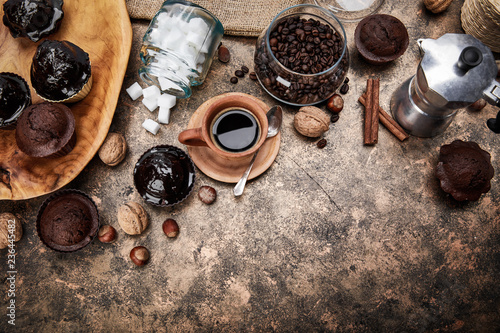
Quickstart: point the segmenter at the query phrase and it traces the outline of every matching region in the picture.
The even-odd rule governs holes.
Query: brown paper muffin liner
[[[51,100],[44,97],[37,93],[38,96],[45,101],[49,102],[58,103],[75,103],[85,98],[91,90],[93,81],[92,72],[87,81],[84,85],[80,91],[68,98],[63,100]]]
[[[77,251],[82,249],[92,242],[98,233],[100,225],[100,221],[99,212],[96,205],[92,199],[85,193],[81,191],[74,189],[69,189],[65,190],[60,190],[54,193],[45,200],[40,207],[37,216],[36,224],[36,228],[37,234],[43,244],[48,248],[57,252],[65,253],[69,253]],[[41,218],[44,211],[50,202],[59,197],[64,196],[69,194],[76,194],[81,196],[89,200],[89,201],[95,209],[97,217],[93,224],[90,232],[85,239],[73,245],[68,246],[64,246],[60,245],[56,247],[49,244],[45,241],[42,235],[41,230]]]
[[[76,129],[75,129],[70,139],[65,146],[63,146],[60,150],[55,152],[47,157],[48,158],[57,158],[62,157],[66,155],[72,151],[76,144],[77,139],[76,136]]]

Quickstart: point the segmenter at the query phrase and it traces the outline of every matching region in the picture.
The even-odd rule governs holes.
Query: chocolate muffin
[[[136,164],[134,171],[134,181],[136,189],[146,202],[158,206],[170,206],[180,202],[186,198],[192,190],[195,179],[194,165],[188,155],[183,151],[177,147],[166,145],[162,145],[153,148],[144,153]]]
[[[366,17],[360,21],[355,30],[355,43],[358,50],[362,57],[370,64],[379,65],[387,63],[396,59],[402,55],[406,50],[409,43],[409,39],[407,29],[401,21],[392,16],[384,14],[374,14]]]
[[[92,83],[91,74],[91,67],[89,55],[78,46],[68,41],[45,40],[38,46],[32,62],[31,71],[31,82],[34,89],[38,95],[46,101],[71,103],[76,102],[82,99],[87,95],[91,88]]]
[[[42,205],[38,213],[37,222],[37,232],[42,242],[48,247],[54,250],[62,252],[72,252],[81,249],[91,242],[98,232],[99,228],[99,215],[95,204],[87,195],[82,192],[74,190],[62,190],[49,197]]]
[[[75,124],[75,120],[71,110],[63,104],[45,102],[37,104],[34,104],[25,109],[19,118],[16,129],[16,141],[20,150],[26,154],[33,157],[44,157],[55,158],[65,155],[71,151],[76,143]]]
[[[3,21],[4,25],[8,27],[13,38],[22,37],[26,37],[34,42],[38,42],[42,38],[55,32],[59,27],[64,15],[62,8],[63,4],[63,0],[7,0],[3,6],[4,12]]]
[[[477,143],[473,142],[466,142],[459,140],[455,140],[450,144],[441,147],[439,155],[439,160],[436,171],[436,175],[440,182],[441,187],[445,192],[450,194],[458,201],[466,201],[464,200],[474,201],[478,200],[483,193],[487,193],[491,187],[490,180],[493,178],[494,170],[491,164],[491,157],[489,153],[481,149]]]
[[[0,74],[0,129],[15,129],[15,125],[19,116],[24,109],[31,104],[31,96],[28,84],[26,82],[23,78],[13,73],[4,72]]]

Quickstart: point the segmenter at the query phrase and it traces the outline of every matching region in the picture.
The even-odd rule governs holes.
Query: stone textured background
[[[180,205],[163,209],[145,205],[152,222],[143,235],[132,237],[122,232],[116,219],[117,207],[131,199],[143,203],[134,189],[132,175],[134,164],[144,151],[157,144],[172,144],[185,149],[177,140],[177,136],[186,126],[194,110],[207,99],[224,92],[237,91],[251,94],[271,105],[277,103],[247,76],[234,86],[228,80],[241,65],[252,67],[255,39],[226,37],[222,40],[232,53],[231,62],[223,64],[215,60],[205,84],[195,89],[191,99],[179,101],[172,114],[171,124],[163,126],[156,137],[142,130],[141,122],[151,115],[139,100],[132,102],[124,90],[138,79],[140,41],[148,22],[133,21],[134,41],[127,74],[111,129],[124,134],[130,144],[126,159],[116,167],[107,167],[96,156],[79,176],[65,188],[81,189],[96,201],[103,223],[115,226],[120,234],[114,244],[103,244],[96,240],[81,252],[60,254],[45,248],[36,235],[35,220],[38,208],[47,196],[20,202],[0,201],[0,212],[11,211],[23,219],[25,236],[16,244],[17,258],[16,326],[13,331],[6,318],[7,282],[3,273],[4,290],[0,294],[0,331],[40,332],[123,331],[188,332],[352,332],[497,332],[500,327],[500,193],[498,175],[493,178],[491,191],[477,202],[458,203],[442,192],[434,173],[440,146],[458,139],[475,141],[491,154],[494,167],[500,174],[499,155],[500,137],[485,128],[486,119],[496,116],[497,109],[490,106],[477,114],[462,110],[445,134],[429,139],[413,138],[401,143],[381,126],[378,145],[370,148],[362,144],[363,110],[356,100],[365,89],[367,77],[379,77],[381,81],[381,106],[388,111],[391,94],[404,80],[414,74],[420,57],[416,42],[417,38],[437,38],[447,32],[461,32],[459,14],[462,1],[454,1],[448,11],[440,15],[429,14],[417,0],[387,1],[381,10],[399,18],[407,25],[411,45],[401,59],[387,66],[373,68],[360,60],[353,42],[354,24],[346,24],[351,67],[348,74],[351,89],[345,97],[346,106],[339,119],[324,136],[329,141],[325,149],[318,149],[314,140],[304,138],[293,129],[294,108],[286,105],[280,151],[275,162],[264,174],[249,183],[242,198],[233,198],[232,185],[215,181],[198,172],[194,193]],[[141,268],[135,267],[128,258],[130,249],[137,245],[145,245],[151,252],[151,263]],[[195,193],[203,185],[213,186],[218,192],[218,200],[211,206],[203,205]],[[176,219],[182,230],[176,240],[167,239],[161,229],[162,222],[169,217]],[[6,271],[6,250],[1,250],[0,271]]]

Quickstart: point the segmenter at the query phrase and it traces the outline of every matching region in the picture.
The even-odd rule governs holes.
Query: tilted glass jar
[[[139,70],[139,74],[142,80],[148,84],[157,85],[162,91],[181,98],[189,98],[192,93],[191,87],[202,84],[206,77],[216,51],[224,33],[223,26],[215,16],[205,9],[191,2],[180,0],[168,0],[163,3],[161,8],[151,21],[147,31],[144,36],[140,54],[141,59],[144,64]]]

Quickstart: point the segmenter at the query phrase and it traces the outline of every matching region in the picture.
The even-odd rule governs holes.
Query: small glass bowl
[[[384,0],[313,0],[317,5],[329,10],[335,14],[341,21],[348,22],[356,22],[362,19],[367,16],[375,13],[381,6],[384,2]]]
[[[324,101],[334,94],[337,89],[342,83],[347,73],[349,65],[349,55],[347,47],[345,30],[340,22],[330,11],[315,5],[307,4],[289,7],[278,14],[261,34],[257,40],[254,56],[254,68],[258,79],[263,88],[276,99],[287,104],[297,106],[314,105]],[[305,20],[311,19],[315,22],[312,28],[306,28]],[[310,73],[300,73],[301,69]],[[321,67],[315,68],[319,63]],[[300,33],[296,32],[300,29]]]

